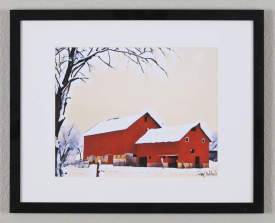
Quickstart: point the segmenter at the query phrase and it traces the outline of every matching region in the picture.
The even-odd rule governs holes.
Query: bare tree
[[[157,67],[167,75],[167,73],[163,66],[159,63],[156,57],[156,54],[161,54],[164,56],[173,49],[169,48],[143,48],[135,47],[131,48],[107,47],[95,47],[85,48],[65,47],[56,48],[55,55],[55,71],[56,85],[55,96],[56,94],[55,103],[55,135],[57,140],[62,125],[65,119],[65,113],[68,102],[71,98],[69,93],[72,83],[76,81],[82,81],[84,82],[88,79],[87,72],[84,72],[85,69],[90,71],[92,67],[92,60],[98,60],[110,68],[114,68],[112,61],[112,56],[115,54],[120,54],[122,55],[131,62],[137,65],[143,74],[144,72],[144,66],[150,64]],[[55,163],[56,171],[55,175],[59,176],[63,174],[58,173],[57,162],[57,157],[59,153],[58,143],[55,149]]]
[[[59,176],[63,176],[64,174],[63,168],[64,164],[68,161],[70,156],[77,154],[79,154],[81,160],[81,151],[80,146],[82,137],[81,136],[79,132],[73,125],[70,127],[62,125],[62,126],[59,133],[57,143],[58,150],[57,159],[57,172]]]
[[[218,149],[218,140],[217,133],[214,133],[212,137],[212,140],[209,145],[209,149],[213,151]]]

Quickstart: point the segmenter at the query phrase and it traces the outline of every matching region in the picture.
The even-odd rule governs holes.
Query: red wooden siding
[[[130,126],[128,129],[119,131],[109,132],[84,137],[84,159],[92,155],[98,156],[105,155],[119,155],[127,153],[131,153],[136,154],[136,148],[135,143],[140,137],[146,133],[147,129],[152,128],[158,128],[160,127],[155,120],[153,120],[151,116],[147,114],[145,114]],[[146,122],[145,116],[149,116],[148,117]]]
[[[180,148],[180,144],[179,142],[175,142],[173,143],[169,142],[167,143],[153,143],[139,144],[135,145],[137,146],[137,165],[139,162],[139,157],[143,157],[146,156],[147,158],[147,162],[148,164],[152,164],[161,163],[161,157],[167,155],[177,155]],[[168,158],[164,158],[164,162],[166,162]]]
[[[195,131],[189,131],[184,138],[182,138],[180,142],[181,146],[180,145],[181,148],[179,152],[179,157],[178,161],[180,162],[189,163],[195,163],[195,157],[198,156],[200,157],[200,162],[203,163],[208,163],[209,161],[209,144],[210,140],[208,138],[198,125]],[[189,137],[189,142],[185,142],[186,137]],[[191,149],[193,149],[195,153],[190,153]],[[202,142],[203,137],[205,139],[205,143]]]
[[[201,129],[199,125],[197,125],[195,131],[190,130],[180,141],[176,142],[155,143],[151,143],[137,144],[137,164],[139,161],[139,157],[147,156],[147,162],[149,165],[152,164],[161,163],[161,157],[166,156],[163,161],[166,162],[173,162],[172,155],[178,156],[177,162],[188,163],[195,163],[196,156],[198,156],[200,160],[200,163],[209,164],[209,143],[210,141],[206,135]],[[188,137],[190,141],[186,142],[186,137]],[[193,149],[195,153],[190,153],[191,149]],[[202,141],[203,137],[205,140],[205,142]]]

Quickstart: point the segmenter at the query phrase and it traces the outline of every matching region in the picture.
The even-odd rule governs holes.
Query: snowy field
[[[217,162],[210,161],[210,168],[188,168],[184,169],[176,168],[172,168],[150,167],[137,167],[121,166],[105,165],[101,165],[101,170],[100,177],[187,177],[198,176],[202,177],[211,176],[217,176]],[[96,177],[96,165],[94,164],[87,168],[81,168],[75,167],[71,165],[64,168],[67,173],[64,177]]]

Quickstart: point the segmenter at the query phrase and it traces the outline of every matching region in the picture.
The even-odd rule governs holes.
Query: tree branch
[[[114,69],[114,68],[110,63],[109,61],[109,63],[105,61],[99,56],[98,57],[100,60],[101,61],[109,67]]]
[[[100,53],[106,52],[108,49],[109,48],[103,48],[103,50],[99,51],[96,52],[89,56],[85,58],[80,60],[76,63],[73,65],[76,65],[80,63],[85,62],[85,63],[93,57]]]

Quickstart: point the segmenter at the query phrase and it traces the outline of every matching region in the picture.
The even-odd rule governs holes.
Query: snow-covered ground
[[[150,167],[137,167],[121,166],[105,165],[101,165],[101,170],[100,177],[176,177],[199,176],[203,176],[201,177],[210,176],[217,176],[217,162],[210,161],[210,168],[188,168],[184,169],[176,168],[172,168]],[[65,167],[65,172],[67,172],[64,177],[96,177],[96,165],[94,164],[87,168],[81,168],[70,166]]]

